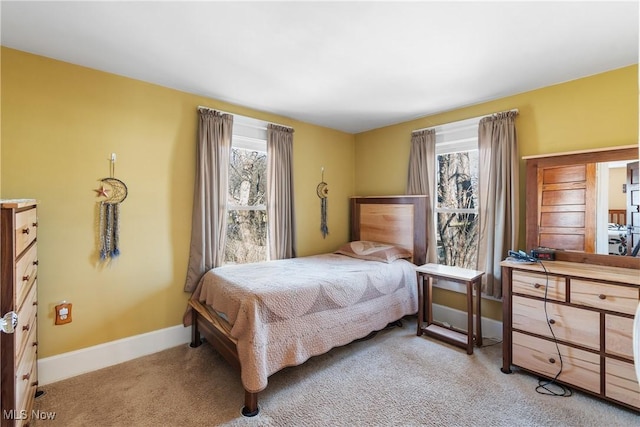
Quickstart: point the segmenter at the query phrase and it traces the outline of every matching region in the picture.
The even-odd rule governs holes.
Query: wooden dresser
[[[633,319],[640,300],[640,270],[561,261],[543,261],[546,270],[539,264],[523,264],[503,260],[502,265],[503,293],[503,373],[511,373],[511,367],[515,366],[544,378],[553,379],[563,366],[557,382],[613,402],[640,412],[640,390],[633,362]]]
[[[11,311],[17,313],[18,323],[13,334],[0,333],[0,360],[2,368],[1,397],[1,426],[19,426],[28,424],[31,414],[37,386],[37,318],[37,210],[35,200],[27,199],[18,200],[0,200],[0,249],[1,265],[0,316]]]

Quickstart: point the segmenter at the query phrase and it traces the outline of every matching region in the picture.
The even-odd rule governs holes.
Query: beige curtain
[[[199,109],[199,120],[196,173],[193,208],[190,252],[186,282],[184,288],[184,292],[192,292],[205,272],[214,267],[222,265],[224,258],[224,249],[226,241],[226,212],[228,185],[228,172],[232,139],[233,116],[229,114],[222,114],[216,111]]]
[[[500,262],[507,256],[508,249],[516,249],[518,238],[519,203],[518,198],[519,172],[519,164],[515,123],[516,111],[509,111],[482,118],[479,124],[479,204],[480,234],[478,256],[478,269],[485,271],[483,282],[485,294],[502,299],[501,274]]]
[[[269,123],[267,137],[267,182],[268,186],[267,195],[267,204],[269,255],[270,259],[277,259],[292,258],[296,256],[295,239],[294,197],[293,180],[293,129]]]
[[[436,229],[434,221],[432,192],[435,188],[433,180],[435,175],[433,169],[435,165],[435,152],[436,136],[434,128],[420,131],[412,132],[411,141],[407,187],[407,194],[412,195],[427,195],[427,234],[428,243],[427,254],[427,262],[432,263],[437,263],[436,233]]]

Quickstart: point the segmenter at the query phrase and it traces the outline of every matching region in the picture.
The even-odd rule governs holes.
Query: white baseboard
[[[41,359],[38,360],[38,385],[44,385],[110,366],[164,350],[184,344],[189,343],[191,339],[191,329],[180,325],[175,326],[98,345]]]
[[[41,386],[107,367],[184,344],[189,343],[191,339],[191,329],[179,325],[106,343],[38,360],[38,381]],[[467,322],[467,316],[465,312],[433,303],[433,316],[435,320],[448,323],[461,330],[466,330]],[[488,318],[482,318],[483,337],[498,340],[502,338],[502,323]]]
[[[432,304],[433,314],[433,319],[439,322],[448,324],[458,329],[466,331],[467,329],[467,313],[463,311],[454,309],[446,306],[436,304]],[[492,340],[501,341],[502,339],[502,322],[483,317],[481,319],[482,332],[483,338],[487,338]]]

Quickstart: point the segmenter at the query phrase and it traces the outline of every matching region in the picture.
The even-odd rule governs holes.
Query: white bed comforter
[[[309,358],[367,335],[406,315],[417,313],[417,284],[415,266],[406,260],[397,260],[389,264],[376,261],[365,261],[337,254],[324,254],[313,256],[215,268],[204,275],[192,297],[211,306],[216,311],[224,314],[231,325],[231,334],[237,341],[243,387],[250,392],[259,392],[267,386],[268,376],[287,366],[299,365]]]

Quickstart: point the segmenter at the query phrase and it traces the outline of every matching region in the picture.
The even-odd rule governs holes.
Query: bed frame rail
[[[188,303],[192,307],[193,319],[192,328],[191,347],[199,347],[202,343],[202,335],[218,353],[235,369],[240,373],[241,367],[237,351],[236,343],[231,340],[222,332],[214,326],[216,322],[208,311],[201,303],[192,300]],[[258,400],[258,393],[250,392],[245,389],[244,406],[241,411],[243,416],[252,417],[259,413]]]

